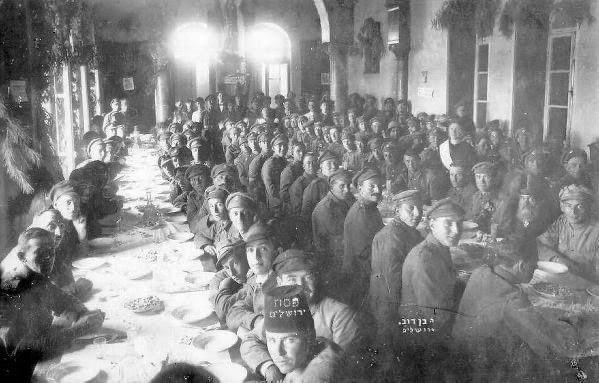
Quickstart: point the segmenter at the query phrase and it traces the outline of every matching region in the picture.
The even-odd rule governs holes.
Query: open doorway
[[[271,23],[260,23],[253,26],[248,36],[248,40],[246,45],[248,54],[257,65],[258,63],[260,70],[260,79],[259,83],[262,91],[267,95],[273,97],[277,94],[287,95],[289,88],[289,70],[291,59],[291,44],[290,39],[286,31],[278,25]]]

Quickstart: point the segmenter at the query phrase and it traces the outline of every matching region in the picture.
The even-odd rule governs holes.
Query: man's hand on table
[[[86,334],[92,332],[101,328],[105,318],[105,314],[99,310],[92,310],[94,311],[89,311],[84,314],[73,324],[72,329],[81,334]]]

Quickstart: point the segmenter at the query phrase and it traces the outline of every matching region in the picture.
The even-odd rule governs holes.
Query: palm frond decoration
[[[3,161],[3,165],[6,169],[8,175],[20,188],[24,193],[29,194],[34,192],[31,180],[28,174],[32,170],[40,165],[41,159],[41,155],[30,147],[31,142],[31,138],[18,121],[12,118],[9,114],[4,102],[0,99],[0,155]]]

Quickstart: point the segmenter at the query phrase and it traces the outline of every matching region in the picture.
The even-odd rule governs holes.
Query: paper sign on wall
[[[123,78],[123,87],[125,91],[130,91],[134,90],[134,84],[133,77],[126,77],[128,78]]]
[[[26,81],[22,80],[11,80],[9,87],[9,93],[11,98],[18,103],[23,102],[27,102],[28,98],[26,90]]]
[[[434,90],[433,88],[425,88],[419,87],[417,90],[417,96],[423,98],[433,98]]]

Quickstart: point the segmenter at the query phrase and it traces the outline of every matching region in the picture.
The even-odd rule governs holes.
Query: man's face
[[[380,122],[376,121],[372,123],[371,128],[372,132],[376,135],[380,134],[381,126]]]
[[[566,162],[564,166],[568,174],[574,178],[578,179],[582,177],[586,165],[586,161],[580,157],[573,157]]]
[[[171,142],[171,147],[173,148],[177,147],[181,147],[182,145],[181,141],[177,138],[178,139],[173,139]]]
[[[382,195],[382,191],[381,180],[378,178],[372,178],[362,182],[358,188],[359,194],[364,200],[376,203],[380,202]]]
[[[199,175],[190,178],[190,183],[193,189],[201,193],[203,193],[205,190],[209,182],[209,178],[205,175]]]
[[[106,148],[104,144],[94,144],[90,149],[89,155],[91,160],[95,160],[102,161],[104,158],[106,154]]]
[[[477,189],[481,192],[486,193],[491,191],[493,187],[493,178],[490,174],[482,173],[478,173],[480,174],[475,174],[475,181]]]
[[[346,151],[348,151],[348,152],[353,150],[353,143],[350,139],[346,138],[345,137],[342,141],[343,146]]]
[[[294,286],[292,285],[302,286],[308,302],[312,302],[312,301],[316,295],[316,287],[317,289],[316,277],[312,271],[306,270],[291,271],[293,272],[284,273],[277,277],[277,282],[279,286]]]
[[[439,139],[437,135],[435,134],[429,136],[429,143],[431,148],[438,148],[439,144]]]
[[[295,162],[299,162],[302,161],[305,151],[301,146],[297,145],[293,147],[293,159]]]
[[[490,133],[489,137],[491,144],[496,146],[500,144],[501,140],[501,136],[499,132],[495,130]]]
[[[268,119],[269,109],[266,107],[265,107],[261,109],[261,117],[264,119]]]
[[[65,228],[64,221],[61,216],[50,211],[46,211],[39,216],[35,218],[32,227],[37,227],[53,233],[55,237],[55,243],[59,244],[64,234]]]
[[[315,110],[315,103],[312,101],[311,100],[308,104],[308,109],[310,112],[314,112]]]
[[[94,190],[94,186],[91,183],[87,182],[82,182],[78,187],[77,191],[78,191],[80,203],[87,204],[91,198],[92,195]]]
[[[167,151],[170,147],[170,146],[167,140],[166,139],[162,139],[159,141],[159,145],[160,147],[163,151]]]
[[[404,155],[404,163],[408,171],[412,172],[416,171],[420,168],[420,164],[419,159],[415,156]]]
[[[194,161],[199,162],[200,160],[200,147],[198,146],[194,146],[190,149]]]
[[[214,176],[213,183],[215,185],[221,187],[227,190],[229,190],[230,186],[231,186],[232,182],[231,176],[226,172],[221,172],[221,173]]]
[[[360,121],[358,127],[361,132],[365,132],[367,128],[366,123],[364,121]]]
[[[322,114],[328,114],[329,112],[328,103],[323,103],[325,102],[321,103],[320,108]]]
[[[482,138],[477,145],[477,150],[478,154],[482,156],[486,156],[490,151],[491,148],[489,140]]]
[[[276,143],[273,147],[273,152],[276,156],[284,158],[286,154],[287,150],[287,143],[283,142],[278,142],[280,143]]]
[[[269,142],[264,140],[260,140],[259,143],[260,148],[262,153],[268,153],[270,150],[270,146]]]
[[[242,256],[235,256],[231,257],[224,263],[223,267],[227,273],[233,280],[239,284],[244,284],[247,279],[247,274],[249,270],[249,266],[245,254],[240,255]]]
[[[348,120],[351,125],[355,125],[356,119],[355,113],[353,112],[349,112],[347,116],[348,116]]]
[[[246,233],[251,226],[254,222],[255,218],[255,214],[253,210],[246,208],[234,207],[229,210],[229,217],[233,225],[239,233]]]
[[[543,165],[541,161],[535,156],[528,156],[530,157],[526,158],[525,163],[526,170],[530,173],[534,175],[540,175],[543,171]]]
[[[459,117],[464,117],[466,114],[466,107],[464,106],[458,106],[456,109],[456,115]]]
[[[401,203],[397,209],[397,215],[400,220],[410,227],[414,228],[420,223],[422,216],[422,202],[411,201],[409,202]]]
[[[35,272],[46,276],[49,275],[53,268],[55,259],[54,240],[46,238],[33,238],[28,241],[27,246],[28,247],[22,258],[24,264],[30,269]]]
[[[303,159],[303,166],[304,172],[310,175],[312,175],[316,174],[317,168],[317,163],[316,159],[312,156],[309,156]]]
[[[71,221],[78,216],[79,212],[79,196],[72,194],[62,194],[54,203],[54,208],[60,212],[63,219]]]
[[[256,151],[256,144],[257,144],[255,139],[248,139],[248,145],[252,151]]]
[[[333,182],[330,187],[332,193],[337,199],[344,200],[350,199],[352,195],[350,190],[350,184],[349,180],[344,180],[338,179]]]
[[[268,351],[274,363],[282,374],[287,374],[306,365],[308,358],[308,343],[305,338],[296,333],[273,333],[266,330],[266,338]]]
[[[461,140],[463,137],[463,132],[461,126],[457,124],[454,123],[449,126],[448,131],[448,135],[451,140]]]
[[[359,140],[357,141],[356,142],[356,147],[359,152],[362,153],[364,152],[366,147],[363,141]]]
[[[106,128],[106,133],[107,137],[112,137],[117,135],[117,130],[116,126],[111,125]]]
[[[118,100],[113,100],[110,105],[113,112],[115,112],[119,111],[120,104]]]
[[[461,237],[462,231],[463,219],[455,217],[441,217],[430,220],[430,224],[431,232],[436,239],[443,245],[449,247],[453,247],[457,245]]]
[[[538,211],[538,205],[536,200],[533,196],[529,195],[520,195],[518,205],[517,218],[522,222],[532,222],[536,219]]]
[[[180,167],[181,163],[180,158],[177,156],[173,157],[171,157],[171,160],[173,165],[175,169],[179,167]]]
[[[338,142],[339,138],[339,132],[335,129],[331,129],[329,132],[331,140],[331,141],[335,143]]]
[[[224,201],[217,198],[210,198],[208,201],[208,210],[211,217],[214,221],[221,221],[227,219],[227,212],[225,206]]]
[[[561,201],[560,204],[560,208],[566,219],[570,224],[580,224],[586,222],[588,207],[585,201],[581,200],[569,199],[571,200]]]
[[[321,172],[324,177],[329,177],[333,172],[337,170],[337,166],[336,161],[331,159],[332,160],[327,160],[323,161],[320,165]]]
[[[248,263],[251,270],[258,275],[264,275],[269,273],[272,267],[272,263],[274,259],[276,250],[272,241],[265,239],[254,241],[246,245],[246,254]]]
[[[450,181],[453,187],[458,188],[465,186],[467,182],[467,176],[464,168],[451,166],[449,170],[450,177]]]
[[[527,133],[520,131],[516,137],[517,142],[522,151],[527,151],[530,147],[530,141],[529,137]]]

